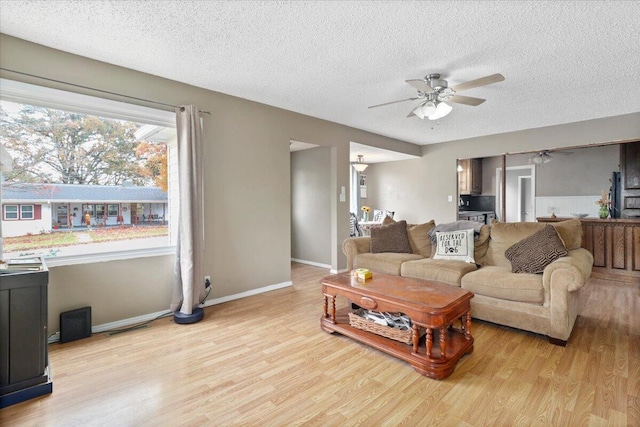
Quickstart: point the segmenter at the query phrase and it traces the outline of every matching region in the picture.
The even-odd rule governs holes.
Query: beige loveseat
[[[504,254],[508,248],[545,227],[544,223],[496,223],[482,227],[479,238],[475,242],[475,264],[457,261],[435,259],[424,251],[417,253],[412,242],[413,253],[370,253],[370,237],[349,238],[343,242],[343,251],[347,257],[347,269],[365,268],[386,273],[438,281],[469,290],[475,295],[471,302],[472,314],[474,318],[549,336],[550,343],[566,345],[579,312],[579,292],[590,276],[594,257],[585,249],[581,248],[582,228],[580,220],[569,220],[553,224],[569,253],[546,266],[542,274],[513,273],[511,264]]]

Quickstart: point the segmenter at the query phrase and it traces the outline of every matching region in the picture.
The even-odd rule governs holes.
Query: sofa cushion
[[[461,287],[475,294],[507,300],[540,304],[544,303],[544,295],[542,275],[522,273],[512,273],[510,267],[492,266],[486,266],[464,275],[461,280]]]
[[[582,221],[579,219],[572,219],[570,220],[562,221],[550,224],[555,228],[568,251],[580,248],[582,245],[582,232],[583,234]]]
[[[488,266],[499,266],[507,268],[511,271],[511,264],[505,255],[505,251],[514,244],[536,232],[543,228],[547,224],[541,223],[526,222],[512,223],[508,223],[494,222],[491,227],[489,246],[485,255],[483,265]]]
[[[395,223],[370,229],[371,237],[371,253],[383,253],[387,252],[398,253],[413,253],[409,242],[406,227],[406,221],[402,220]]]
[[[476,265],[462,261],[440,260],[427,258],[417,260],[404,262],[401,267],[401,275],[404,277],[418,278],[426,280],[431,280],[445,283],[456,286],[460,286],[462,276],[477,269]]]
[[[483,265],[498,265],[510,268],[511,264],[504,254],[509,247],[545,227],[546,223],[521,222],[517,223],[508,223],[494,222],[491,227],[489,246],[483,261]],[[577,249],[581,246],[582,238],[582,223],[577,218],[550,224],[557,230],[560,237],[563,241],[567,250]]]
[[[382,272],[395,275],[400,275],[401,271],[401,266],[404,262],[413,260],[422,259],[422,256],[416,254],[404,253],[362,253],[357,255],[355,259],[354,268],[367,268],[371,270]]]
[[[513,273],[525,273],[538,274],[543,272],[545,267],[557,259],[568,254],[568,252],[558,234],[555,228],[550,225],[546,225],[543,229],[522,240],[508,248],[505,252],[506,257],[511,263]]]
[[[490,225],[484,225],[480,230],[479,235],[475,238],[474,243],[474,258],[477,265],[483,265],[485,255],[487,251],[489,244],[490,237],[491,227]]]
[[[431,253],[431,241],[428,233],[435,226],[435,222],[433,220],[423,224],[407,224],[407,233],[410,245],[412,249],[412,253],[421,255],[424,257],[430,257]]]
[[[474,229],[469,229],[465,230],[442,232],[436,232],[437,249],[432,259],[454,260],[458,260],[471,263],[475,263],[474,256]]]

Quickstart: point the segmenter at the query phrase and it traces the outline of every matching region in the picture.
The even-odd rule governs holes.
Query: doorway
[[[531,165],[526,166],[506,167],[506,192],[505,196],[506,200],[506,218],[501,218],[503,202],[502,197],[502,168],[496,168],[497,217],[501,222],[536,222],[535,201],[535,166]]]

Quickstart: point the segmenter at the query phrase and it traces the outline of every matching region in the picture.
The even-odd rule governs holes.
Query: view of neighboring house
[[[4,237],[9,237],[41,233],[63,228],[87,227],[85,215],[89,215],[91,226],[140,225],[147,224],[166,224],[168,220],[168,193],[157,187],[139,187],[131,185],[113,186],[62,184],[18,184],[2,183],[2,231]]]

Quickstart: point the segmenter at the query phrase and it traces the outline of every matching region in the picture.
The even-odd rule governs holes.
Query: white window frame
[[[23,220],[34,220],[35,218],[35,208],[33,204],[21,204],[19,209],[20,213],[20,219]],[[25,216],[24,208],[26,208],[29,207],[31,208],[30,215],[31,213],[31,217]]]
[[[168,111],[97,97],[4,79],[0,79],[0,99],[23,104],[34,105],[86,114],[171,128],[176,128],[175,112]],[[45,260],[50,267],[98,262],[156,256],[162,256],[175,253],[175,231],[170,228],[169,237],[169,242],[168,246],[133,250],[126,250],[82,255],[50,257]],[[170,198],[175,201],[172,205],[177,206],[178,194],[174,191]],[[170,167],[169,173],[177,175],[177,170],[172,172]],[[178,169],[176,160],[174,168]],[[173,141],[169,148],[177,142]]]
[[[8,221],[16,221],[20,220],[20,208],[18,204],[8,204],[3,206],[3,220]],[[8,218],[7,215],[7,208],[10,207],[15,208],[15,212],[12,212],[12,214],[15,214],[15,218]]]

